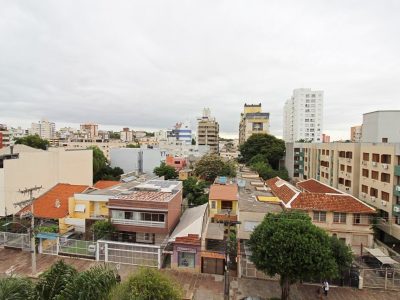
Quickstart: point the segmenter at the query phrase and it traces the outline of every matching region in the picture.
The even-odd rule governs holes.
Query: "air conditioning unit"
[[[375,202],[376,198],[377,197],[372,196],[371,199],[372,202]]]
[[[396,191],[399,192],[400,192],[400,185],[397,185],[396,187]]]
[[[372,162],[372,166],[377,166],[377,162]]]
[[[388,169],[388,164],[382,164],[383,169]]]
[[[382,200],[381,202],[383,206],[386,206],[387,204],[387,202]]]
[[[393,212],[398,213],[400,213],[400,207],[398,206],[394,206],[393,208]]]
[[[351,162],[351,159],[349,158],[347,158],[347,162]]]

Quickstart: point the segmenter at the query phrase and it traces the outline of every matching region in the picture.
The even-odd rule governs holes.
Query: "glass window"
[[[178,265],[179,267],[183,267],[194,268],[195,266],[195,253],[183,252],[178,252]]]
[[[216,202],[215,201],[211,201],[211,208],[214,209],[216,208]]]
[[[124,211],[114,210],[112,210],[112,218],[117,219],[124,219]]]
[[[326,222],[326,212],[324,211],[314,211],[313,214],[313,220],[319,222]]]
[[[335,223],[346,223],[346,213],[344,213],[334,212],[333,221]]]

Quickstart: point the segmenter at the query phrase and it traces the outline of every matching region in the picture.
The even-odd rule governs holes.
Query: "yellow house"
[[[64,218],[59,218],[59,225],[60,235],[74,228],[78,231],[85,232],[87,227],[89,226],[97,220],[104,219],[108,219],[109,213],[107,205],[109,198],[114,195],[109,188],[121,183],[117,181],[99,181],[90,189],[82,193],[77,193],[68,199],[68,215]]]
[[[238,201],[238,187],[236,183],[228,183],[225,178],[224,182],[218,181],[210,187],[209,199],[210,217],[215,221],[219,221],[228,220],[228,218],[233,221],[237,221]]]

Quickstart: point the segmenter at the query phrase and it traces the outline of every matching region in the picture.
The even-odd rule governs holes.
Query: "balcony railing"
[[[128,219],[116,219],[112,218],[111,221],[113,224],[122,225],[128,225],[139,226],[148,227],[165,228],[165,222],[149,221],[136,220]]]
[[[399,196],[400,198],[400,185],[395,185],[394,188],[394,194],[395,196]]]
[[[400,165],[396,165],[394,168],[394,175],[396,176],[400,176]]]

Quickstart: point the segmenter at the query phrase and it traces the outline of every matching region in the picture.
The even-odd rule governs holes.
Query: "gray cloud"
[[[14,124],[35,120],[44,116],[59,123],[77,123],[87,121],[140,128],[166,128],[180,120],[195,120],[204,106],[210,107],[220,123],[221,132],[237,133],[240,112],[244,103],[262,102],[264,109],[271,113],[271,129],[273,134],[282,135],[282,106],[294,88],[306,87],[325,90],[325,131],[336,137],[347,138],[350,126],[361,122],[362,113],[378,109],[399,109],[400,69],[400,19],[400,3],[395,1],[153,1],[0,1],[0,118]]]

